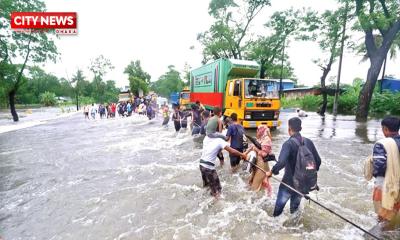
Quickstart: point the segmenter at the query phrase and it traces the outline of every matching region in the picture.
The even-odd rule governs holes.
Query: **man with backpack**
[[[300,131],[302,130],[300,118],[294,117],[288,120],[288,132],[290,137],[283,145],[279,155],[279,159],[270,172],[267,172],[267,176],[278,175],[281,169],[285,168],[285,172],[283,177],[282,182],[290,186],[304,194],[308,194],[310,191],[318,189],[317,182],[317,172],[319,169],[321,163],[321,159],[313,143],[310,139],[301,136]],[[283,184],[281,182],[278,192],[273,217],[280,216],[288,200],[290,199],[290,213],[292,214],[297,211],[301,200],[301,195],[291,190]]]

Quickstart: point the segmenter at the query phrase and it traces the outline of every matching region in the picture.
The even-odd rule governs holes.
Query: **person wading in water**
[[[164,120],[163,121],[162,126],[167,126],[169,121],[169,108],[167,104],[165,103],[162,109],[163,116]]]
[[[379,140],[374,146],[372,159],[373,169],[372,173],[375,179],[373,194],[373,200],[375,211],[378,217],[378,219],[383,230],[392,230],[400,227],[400,136],[399,134],[400,122],[399,118],[389,116],[384,118],[381,123],[383,135],[385,136],[385,139]]]
[[[198,104],[195,104],[193,105],[192,106],[191,116],[192,120],[192,135],[200,134],[202,121],[201,116],[202,111],[204,111],[204,110],[200,108]]]
[[[282,181],[283,182],[294,188],[294,180],[295,170],[297,155],[299,148],[298,143],[304,144],[311,152],[314,157],[316,165],[316,170],[318,171],[321,163],[321,159],[312,141],[309,139],[301,136],[300,131],[302,130],[301,123],[301,119],[297,117],[292,117],[288,122],[289,129],[288,130],[290,137],[283,145],[280,153],[278,162],[275,164],[270,172],[266,172],[268,177],[273,174],[278,175],[281,169],[285,168],[285,172]],[[274,211],[273,216],[276,217],[281,215],[286,204],[290,198],[290,213],[295,213],[298,209],[299,205],[301,201],[301,196],[288,188],[284,185],[280,184],[278,192]]]
[[[181,114],[179,108],[180,108],[179,105],[174,105],[173,108],[174,112],[172,116],[172,119],[174,123],[174,126],[177,133],[181,128]]]
[[[247,158],[246,154],[240,152],[230,147],[228,142],[220,138],[211,138],[206,136],[203,141],[203,145],[202,154],[200,160],[200,170],[203,182],[203,187],[210,187],[211,191],[211,195],[218,199],[220,195],[222,189],[218,175],[215,169],[216,161],[217,156],[220,151],[224,149],[228,151],[232,155],[238,156],[245,160]]]
[[[223,128],[223,124],[221,120],[220,119],[222,112],[221,114],[221,110],[219,107],[215,107],[213,111],[214,115],[213,117],[209,118],[206,127],[206,136],[208,136],[210,138],[220,138],[226,141],[226,136],[221,133]],[[220,164],[223,165],[224,163],[224,157],[221,151],[218,155],[217,155],[220,161]]]
[[[234,149],[242,153],[244,149],[243,144],[243,136],[245,132],[243,126],[238,123],[237,120],[237,114],[232,112],[231,117],[232,122],[228,127],[228,128],[226,136],[230,142],[230,146]],[[240,160],[240,156],[232,155],[230,153],[229,158],[230,156],[230,161],[232,173],[236,173],[239,167]]]
[[[248,153],[251,151],[256,151],[257,155],[256,165],[262,169],[267,172],[270,171],[269,164],[265,159],[272,151],[272,143],[271,134],[268,127],[269,126],[261,125],[257,127],[256,137],[257,141],[261,144],[261,150],[254,146],[252,146],[248,149],[246,153]],[[264,172],[254,167],[253,168],[251,175],[249,179],[249,184],[252,190],[258,192],[264,187],[268,195],[271,196],[272,192],[272,188],[269,182],[269,179],[265,176]]]

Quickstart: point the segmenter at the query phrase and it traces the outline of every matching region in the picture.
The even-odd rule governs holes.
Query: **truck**
[[[190,91],[188,87],[186,87],[180,92],[174,92],[170,94],[170,100],[171,104],[175,105],[179,105],[185,108],[188,108],[190,104]]]
[[[281,123],[279,119],[280,109],[281,105],[279,97],[279,82],[275,80],[261,79],[257,78],[260,67],[258,63],[254,61],[221,58],[191,71],[190,74],[190,102],[194,103],[199,100],[208,110],[212,111],[216,106],[223,110],[223,117],[230,117],[232,113],[236,113],[238,117],[238,121],[246,128],[255,128],[261,125],[266,125],[273,129],[279,127]]]

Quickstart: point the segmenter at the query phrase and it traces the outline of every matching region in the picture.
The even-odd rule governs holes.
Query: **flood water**
[[[0,236],[7,239],[363,239],[363,233],[312,203],[302,200],[302,216],[298,224],[286,224],[289,217],[288,209],[278,218],[271,217],[279,184],[272,180],[274,196],[269,197],[262,193],[249,192],[246,184],[248,176],[244,173],[232,175],[229,171],[229,161],[218,171],[223,189],[223,198],[216,203],[203,188],[198,163],[201,152],[201,142],[195,140],[186,132],[175,134],[171,121],[168,129],[161,127],[161,120],[148,121],[145,117],[135,116],[123,119],[86,121],[80,113],[66,118],[50,121],[45,124],[0,134]],[[314,198],[367,229],[376,224],[371,200],[372,184],[365,181],[362,175],[362,162],[371,153],[374,142],[383,137],[378,119],[364,124],[355,122],[352,116],[327,117],[323,119],[315,114],[303,119],[303,135],[313,140],[322,158],[322,163],[319,175],[320,192]],[[273,151],[278,154],[282,143],[287,139],[287,119],[296,115],[292,112],[282,112],[281,117],[283,125],[273,133]]]

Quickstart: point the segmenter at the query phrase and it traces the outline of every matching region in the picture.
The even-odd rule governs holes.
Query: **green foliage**
[[[0,80],[10,100],[9,104],[14,121],[18,121],[19,119],[14,107],[15,97],[24,81],[24,77],[23,74],[28,62],[41,63],[47,60],[55,60],[58,53],[54,41],[50,38],[53,32],[35,31],[29,33],[12,31],[10,25],[11,12],[45,12],[45,5],[43,1],[37,0],[2,0],[0,3],[1,14],[0,15],[0,27],[1,31],[0,38]]]
[[[128,74],[128,78],[130,85],[130,90],[135,96],[139,96],[139,91],[142,90],[144,95],[148,93],[149,85],[151,77],[149,74],[142,69],[139,59],[135,61],[131,61],[129,65],[125,68],[124,73]]]
[[[375,87],[383,62],[387,56],[388,52],[393,44],[395,39],[399,37],[400,27],[400,2],[396,0],[381,0],[375,1],[359,0],[355,0],[355,13],[358,19],[358,21],[355,27],[357,29],[363,31],[365,38],[364,42],[365,42],[366,55],[370,60],[370,68],[369,68],[366,82],[360,94],[364,97],[359,98],[356,115],[356,119],[363,121],[367,120],[368,112],[373,95],[373,91]]]
[[[94,76],[94,78],[91,84],[91,91],[92,89],[91,95],[95,100],[96,103],[103,103],[108,100],[106,95],[108,90],[109,90],[107,85],[103,80],[103,76],[109,71],[115,68],[112,64],[110,60],[102,55],[100,55],[92,61],[89,70],[93,72]]]
[[[247,53],[247,58],[255,60],[261,65],[260,77],[262,78],[266,77],[271,78],[280,78],[282,66],[283,65],[282,78],[294,78],[293,70],[290,64],[288,55],[285,53],[285,49],[288,48],[289,39],[292,37],[298,38],[306,32],[314,30],[315,26],[311,22],[310,18],[315,15],[311,15],[310,11],[289,9],[284,11],[276,11],[265,25],[271,34],[265,36],[261,36],[249,45],[249,50]]]
[[[71,88],[68,83],[66,87],[64,82],[62,87],[60,80],[55,76],[47,73],[38,66],[34,66],[32,67],[28,67],[30,78],[23,87],[28,91],[23,94],[25,98],[25,103],[40,103],[40,95],[46,91],[54,93],[58,96],[71,96],[71,91],[70,93]],[[63,94],[67,92],[69,94]],[[63,81],[67,81],[64,79]],[[21,96],[21,94],[18,95]]]
[[[290,108],[300,108],[301,106],[301,101],[300,99],[296,99],[294,98],[288,99],[284,97],[282,98],[281,99],[281,107],[285,109]]]
[[[309,111],[317,111],[322,101],[320,97],[318,96],[311,95],[307,95],[301,98],[291,99],[282,98],[281,100],[282,108],[300,108]]]
[[[104,101],[99,103],[102,103],[117,102],[118,100],[119,89],[115,86],[115,81],[111,80],[108,80],[105,85]]]
[[[266,64],[267,68],[265,76],[266,78],[275,79],[280,79],[282,73],[282,78],[285,79],[291,79],[296,82],[296,77],[294,74],[294,70],[289,61],[286,59],[284,62],[284,64],[283,69],[281,65],[282,64]]]
[[[371,103],[370,108],[370,113],[377,115],[387,114],[396,115],[400,115],[400,93],[383,92],[382,94],[375,90]],[[339,98],[338,109],[338,113],[343,114],[349,114],[354,115],[356,112],[359,94],[361,90],[364,83],[361,78],[356,78],[351,86],[344,87],[345,91]],[[321,102],[321,96],[314,96],[308,95],[303,98],[295,99],[287,99],[283,98],[281,103],[283,108],[295,108],[299,107],[308,111],[316,111]],[[332,109],[333,103],[334,98],[330,96],[328,99],[328,109]]]
[[[139,95],[140,90],[142,90],[144,95],[145,94],[148,93],[148,84],[142,79],[138,77],[134,76],[130,76],[128,80],[129,80],[130,91],[136,96],[140,96]]]
[[[327,10],[322,14],[318,17],[317,27],[315,32],[312,34],[315,34],[315,38],[320,48],[324,53],[325,58],[320,58],[313,61],[322,69],[321,86],[325,86],[325,80],[331,69],[332,64],[336,61],[340,54],[340,42],[342,38],[343,29],[342,25],[345,17],[347,19],[348,10],[345,8],[339,8],[338,10],[334,11]]]
[[[56,103],[56,96],[53,92],[49,92],[47,91],[43,93],[40,96],[40,102],[46,106],[54,106]]]
[[[301,102],[301,108],[303,109],[307,109],[310,111],[317,111],[322,102],[322,100],[320,97],[312,95],[308,95],[304,96]]]
[[[167,67],[170,70],[163,75],[153,84],[151,88],[157,93],[162,96],[168,98],[172,92],[179,92],[183,89],[184,84],[180,76],[180,73],[173,68],[175,67],[171,65]]]
[[[81,96],[83,97],[79,97],[79,101],[81,105],[89,105],[93,103],[95,103],[95,99],[91,97],[85,96]]]
[[[388,114],[400,116],[400,93],[396,93],[386,92],[386,91],[381,94],[379,92],[375,92],[370,107],[370,112],[377,114]]]
[[[246,37],[250,25],[263,8],[270,5],[270,0],[242,0],[243,5],[239,6],[234,0],[211,0],[209,7],[209,13],[215,20],[209,30],[199,34],[197,38],[203,46],[203,63],[207,62],[211,59],[216,59],[224,57],[229,58],[242,59],[244,50],[245,51],[249,41]]]
[[[73,88],[74,95],[80,97],[78,96],[82,95],[84,90],[85,90],[85,86],[87,86],[87,84],[85,84],[85,77],[82,70],[78,69],[74,76],[72,78],[70,84],[73,85],[71,84],[75,85],[74,90]]]

